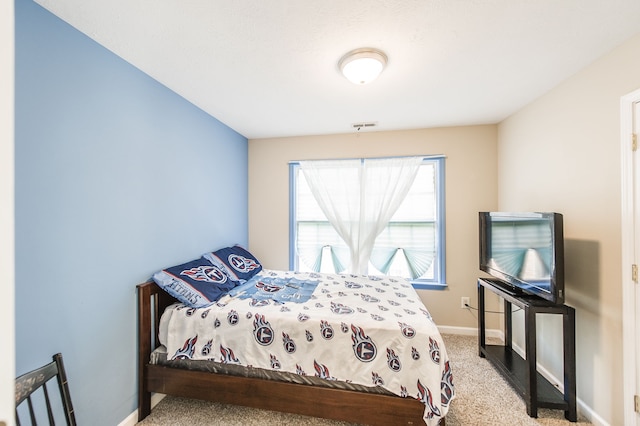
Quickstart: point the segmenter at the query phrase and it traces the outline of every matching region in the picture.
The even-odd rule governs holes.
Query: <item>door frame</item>
[[[640,229],[636,230],[634,224],[634,184],[633,153],[631,146],[634,129],[634,104],[640,101],[640,89],[621,97],[621,131],[620,135],[621,151],[621,198],[622,280],[623,328],[623,370],[626,378],[633,376],[634,380],[623,380],[624,386],[624,426],[639,426],[634,408],[634,397],[638,385],[637,380],[637,366],[636,361],[640,355],[637,351],[636,341],[639,331],[635,321],[638,314],[636,304],[636,286],[631,277],[631,267],[635,260],[635,239],[640,237],[638,233]]]
[[[14,238],[14,107],[15,22],[14,1],[0,1],[0,91],[3,95],[0,99],[0,236],[0,286],[5,304],[0,312],[0,344],[4,350],[0,358],[0,420],[9,425],[14,425],[15,340],[14,313],[15,270],[14,265],[15,251]]]

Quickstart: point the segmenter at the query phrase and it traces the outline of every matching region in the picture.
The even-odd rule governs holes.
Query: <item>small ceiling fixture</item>
[[[340,60],[338,64],[341,71],[347,79],[356,84],[366,84],[376,79],[383,70],[387,62],[387,56],[380,50],[372,48],[359,48],[346,53]]]

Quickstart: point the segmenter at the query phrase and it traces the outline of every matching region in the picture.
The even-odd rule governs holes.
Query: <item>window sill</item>
[[[411,283],[414,289],[419,290],[446,290],[447,288],[447,284],[443,283],[433,283],[417,282],[415,281]]]

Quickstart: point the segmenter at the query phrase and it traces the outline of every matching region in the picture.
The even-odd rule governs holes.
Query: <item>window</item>
[[[407,195],[385,228],[376,238],[368,265],[368,274],[373,275],[395,275],[410,278],[415,288],[426,289],[445,288],[444,213],[444,157],[427,157],[422,160],[415,179]],[[291,162],[290,169],[290,268],[296,270],[335,273],[346,271],[350,263],[350,251],[322,211],[315,199],[298,162]]]

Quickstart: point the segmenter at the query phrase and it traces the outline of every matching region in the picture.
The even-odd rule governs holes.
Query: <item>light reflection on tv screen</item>
[[[492,236],[489,264],[492,268],[496,269],[519,280],[550,292],[550,285],[552,262],[552,231],[548,221],[528,218],[524,219],[511,218],[499,219],[494,218],[492,225]]]

